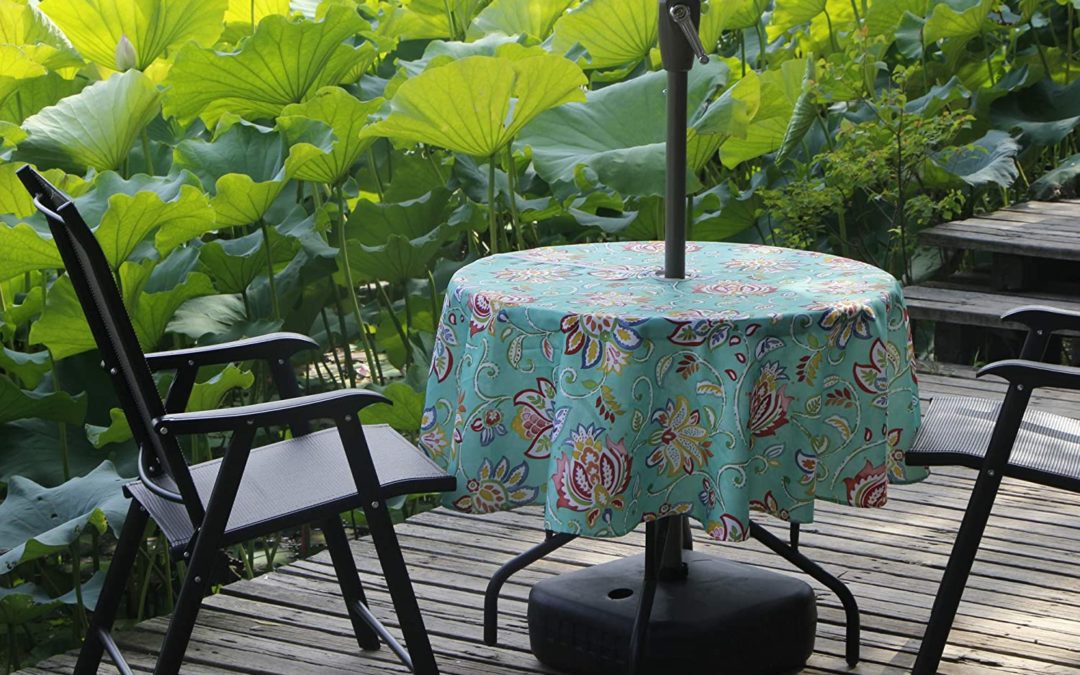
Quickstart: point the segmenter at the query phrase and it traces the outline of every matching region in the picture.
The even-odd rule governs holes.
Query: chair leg
[[[179,671],[203,600],[209,587],[209,576],[220,551],[219,547],[221,536],[211,537],[205,531],[200,533],[188,565],[188,570],[175,605],[159,654],[154,672],[155,675],[176,675]]]
[[[348,613],[360,648],[364,650],[377,650],[380,646],[378,635],[356,611],[353,607],[354,603],[358,602],[366,606],[367,602],[360,578],[349,545],[347,537],[339,517],[335,516],[324,520],[320,525],[324,534]]]
[[[105,647],[102,640],[99,636],[101,632],[108,633],[111,629],[144,533],[148,517],[147,513],[138,502],[132,499],[112,561],[107,571],[105,582],[92,615],[86,639],[81,649],[74,671],[78,675],[86,675],[97,673]]]
[[[400,547],[384,502],[377,501],[364,507],[366,518],[387,585],[392,598],[411,661],[410,667],[415,675],[438,675],[439,671]]]
[[[931,613],[930,619],[913,670],[913,675],[931,675],[937,672],[953,622],[1001,482],[1000,471],[982,470],[978,476],[941,582]]]

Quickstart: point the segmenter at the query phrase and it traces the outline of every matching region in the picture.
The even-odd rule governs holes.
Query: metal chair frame
[[[209,593],[212,568],[225,546],[303,523],[316,523],[322,527],[359,648],[373,651],[384,641],[412,671],[420,675],[438,675],[437,665],[385,501],[402,493],[452,491],[456,479],[447,475],[381,485],[358,413],[362,407],[388,399],[370,391],[346,390],[303,396],[288,360],[297,352],[319,346],[310,338],[285,332],[230,343],[144,355],[105,257],[92,232],[70,199],[26,165],[17,174],[50,228],[132,432],[139,449],[139,482],[124,490],[130,498],[135,485],[161,499],[183,505],[195,531],[185,545],[171,547],[174,558],[185,561],[188,568],[153,671],[158,675],[179,673],[203,597]],[[233,531],[226,529],[258,429],[288,425],[295,438],[309,433],[312,421],[331,420],[337,429],[356,488],[355,496],[313,505]],[[74,671],[79,674],[97,673],[103,654],[108,654],[122,674],[132,672],[112,637],[112,625],[150,514],[137,499],[133,499]],[[249,360],[266,361],[281,399],[267,403],[203,412],[184,413],[200,367]],[[339,513],[352,508],[362,508],[409,650],[400,645],[371,613]],[[215,432],[232,433],[206,505],[196,489],[177,437]],[[176,374],[163,402],[158,394],[151,372],[172,369]]]
[[[1001,361],[982,367],[977,376],[997,375],[1010,382],[986,452],[982,458],[961,454],[927,458],[917,455],[910,456],[910,461],[935,465],[963,465],[977,470],[978,474],[932,609],[927,628],[913,670],[914,675],[930,675],[937,672],[956,613],[1003,477],[1009,477],[1080,493],[1080,478],[1044,475],[1010,465],[1010,458],[1033,391],[1041,386],[1080,390],[1080,368],[1042,363],[1051,339],[1056,332],[1080,330],[1080,313],[1039,306],[1024,306],[1008,312],[1001,317],[1003,322],[1021,323],[1028,331],[1019,359]]]

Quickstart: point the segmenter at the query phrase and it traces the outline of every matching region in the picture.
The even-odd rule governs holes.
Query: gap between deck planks
[[[860,510],[818,503],[815,524],[804,526],[803,551],[846,581],[859,600],[863,617],[862,663],[853,671],[844,665],[843,614],[835,597],[812,581],[819,598],[819,625],[815,653],[805,673],[903,673],[909,671],[973,481],[971,471],[943,468],[922,484],[891,487],[889,504],[878,510]],[[964,598],[940,672],[961,675],[1007,673],[1080,674],[1080,496],[1006,480]],[[525,612],[529,587],[541,578],[643,551],[641,530],[619,540],[578,540],[514,577],[505,587],[501,604],[500,647],[490,648],[481,642],[482,593],[496,566],[542,539],[542,513],[537,507],[476,518],[440,509],[417,517],[397,529],[442,672],[457,675],[496,675],[550,673],[529,654]],[[205,602],[185,663],[184,673],[352,673],[359,675],[407,672],[388,651],[358,652],[326,553],[249,581],[236,582]],[[974,380],[970,370],[952,367],[920,376],[923,400],[942,394],[1001,395],[1000,383]],[[365,539],[353,543],[373,611],[395,631],[398,625],[373,551]],[[166,623],[155,618],[117,636],[135,671],[149,672]],[[706,541],[699,529],[695,544],[716,555],[798,576],[783,560],[754,543],[720,544]],[[1034,404],[1048,411],[1080,417],[1080,395],[1045,391]],[[35,674],[71,672],[75,656],[65,653],[24,672]],[[766,525],[782,536],[783,525],[769,520]]]

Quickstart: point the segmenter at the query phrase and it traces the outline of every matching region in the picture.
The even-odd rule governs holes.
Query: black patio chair
[[[114,618],[149,516],[159,525],[175,558],[187,562],[187,572],[156,663],[155,674],[178,673],[203,599],[209,590],[211,573],[225,546],[308,522],[322,527],[359,647],[374,651],[384,641],[415,674],[436,674],[438,669],[387,508],[387,500],[407,493],[452,491],[456,482],[405,439],[385,425],[362,426],[357,411],[385,398],[367,390],[345,390],[302,396],[289,360],[298,351],[318,347],[314,341],[298,334],[280,333],[229,343],[154,354],[143,354],[102,250],[71,200],[27,166],[17,174],[46,218],[138,446],[139,479],[124,486],[132,502],[74,672],[95,674],[106,651],[122,673],[131,673],[111,634]],[[248,360],[266,361],[282,400],[222,410],[183,413],[201,366]],[[407,651],[370,612],[339,513],[356,508],[363,510],[402,629]],[[176,438],[214,432],[232,433],[223,458],[189,466]],[[252,449],[259,428],[289,426],[292,438]],[[176,371],[164,402],[150,373],[156,370]],[[332,421],[336,427],[312,433],[309,425],[316,420]]]
[[[951,627],[1003,476],[1080,493],[1080,421],[1027,408],[1033,390],[1042,386],[1080,390],[1080,368],[1042,363],[1053,333],[1065,330],[1080,331],[1080,313],[1029,305],[1003,314],[1002,321],[1022,324],[1029,329],[1019,358],[990,364],[979,371],[977,376],[998,375],[1010,383],[1003,402],[981,398],[956,396],[935,397],[923,419],[922,427],[906,460],[909,464],[931,466],[956,465],[972,468],[979,472],[937,595],[913,672],[917,675],[929,675],[937,671]]]

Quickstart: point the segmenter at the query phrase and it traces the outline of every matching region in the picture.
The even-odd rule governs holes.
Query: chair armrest
[[[257,360],[269,361],[289,358],[299,351],[319,348],[318,343],[309,337],[295,333],[280,332],[216,345],[209,345],[177,350],[147,354],[145,358],[151,370],[175,370],[192,365],[196,366],[213,365],[240,361]]]
[[[1049,333],[1065,330],[1080,331],[1080,312],[1060,309],[1046,306],[1030,305],[1012,309],[1001,316],[1001,321],[1020,323],[1034,331],[1042,331]]]
[[[988,365],[978,371],[977,376],[996,375],[1007,380],[1012,384],[1024,385],[1027,389],[1033,389],[1041,387],[1051,387],[1080,390],[1080,368],[1068,366],[1048,364],[1039,362],[1019,359],[1013,359],[996,362]]]
[[[160,434],[182,435],[232,431],[246,427],[261,427],[295,425],[321,419],[339,420],[350,415],[354,415],[362,408],[375,403],[392,403],[389,399],[375,392],[355,389],[345,389],[336,391],[273,401],[265,403],[206,411],[167,414],[155,420],[155,427]]]

